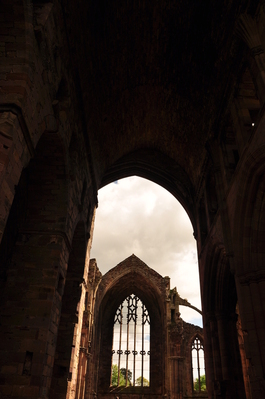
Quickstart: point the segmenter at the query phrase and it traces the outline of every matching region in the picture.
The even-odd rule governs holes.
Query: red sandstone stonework
[[[96,383],[100,364],[92,363],[100,354],[98,346],[92,356],[88,350],[93,340],[88,340],[84,347],[81,338],[92,336],[92,313],[98,321],[92,298],[97,289],[99,273],[88,266],[98,189],[115,180],[133,175],[147,178],[166,188],[183,206],[189,215],[197,242],[204,328],[204,340],[208,398],[259,399],[265,397],[265,274],[264,270],[265,216],[264,206],[265,124],[264,114],[265,86],[264,68],[265,26],[264,5],[262,1],[191,2],[182,0],[166,2],[55,0],[50,1],[2,0],[0,7],[0,323],[0,396],[5,399],[96,398],[99,394]],[[166,352],[169,344],[163,335],[168,328],[166,323],[156,337],[162,364],[154,362],[153,369],[156,395],[167,394],[169,387]],[[150,272],[145,278],[147,287],[156,286],[155,290],[147,289],[146,296],[159,321],[165,322],[162,282]],[[118,299],[122,289],[118,284],[113,292]],[[186,381],[183,375],[182,384],[185,393]],[[179,353],[181,345],[173,349]]]

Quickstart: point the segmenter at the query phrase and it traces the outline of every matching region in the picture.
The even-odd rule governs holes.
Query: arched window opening
[[[125,299],[120,305],[117,310],[114,319],[112,354],[112,361],[111,386],[140,387],[150,386],[150,318],[147,310],[144,304],[136,295],[132,294]]]
[[[199,338],[200,337],[196,336],[192,344],[192,375],[193,387],[193,391],[198,392],[206,391],[205,365],[204,360],[204,351],[203,344]]]

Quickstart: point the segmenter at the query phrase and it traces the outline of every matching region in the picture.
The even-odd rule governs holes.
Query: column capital
[[[240,284],[245,285],[249,285],[253,283],[257,283],[256,284],[262,281],[265,281],[265,270],[251,270],[253,271],[249,271],[243,274],[237,275],[238,281],[239,279]]]

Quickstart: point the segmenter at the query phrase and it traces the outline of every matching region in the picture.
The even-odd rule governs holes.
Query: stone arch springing
[[[106,170],[101,180],[100,188],[101,188],[110,183],[119,179],[135,175],[144,178],[161,186],[173,195],[181,204],[187,213],[190,219],[196,235],[196,227],[195,206],[194,199],[195,197],[193,184],[184,169],[178,165],[176,161],[157,150],[142,149],[128,154],[119,159],[111,166]]]

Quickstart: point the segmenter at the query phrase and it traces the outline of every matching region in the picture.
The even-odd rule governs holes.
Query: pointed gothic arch
[[[110,386],[111,376],[112,344],[113,334],[113,326],[116,312],[122,302],[133,293],[144,303],[150,317],[150,356],[150,375],[150,386],[128,387],[131,389],[143,389],[147,390],[146,394],[162,394],[164,389],[165,363],[164,351],[163,330],[166,324],[165,315],[165,304],[162,300],[167,293],[166,281],[157,273],[146,265],[138,258],[134,254],[116,266],[103,276],[97,295],[96,300],[95,315],[97,315],[94,326],[94,333],[95,341],[93,353],[97,353],[96,358],[94,360],[98,366],[97,370],[98,378],[95,377],[93,382],[95,391],[98,392],[98,397],[103,398],[114,388]]]
[[[161,186],[173,195],[181,204],[187,213],[191,221],[194,230],[196,233],[196,216],[194,200],[194,188],[192,182],[183,168],[173,159],[165,155],[162,151],[155,149],[150,150],[146,148],[131,152],[123,156],[108,167],[103,176],[101,181],[100,188],[101,188],[110,183],[119,179],[128,177],[133,175],[147,179]]]
[[[113,324],[112,359],[111,387],[115,387],[130,386],[130,387],[141,386],[150,386],[150,318],[148,310],[142,300],[136,294],[132,293],[123,299],[116,311]],[[114,374],[117,369],[117,380]]]

